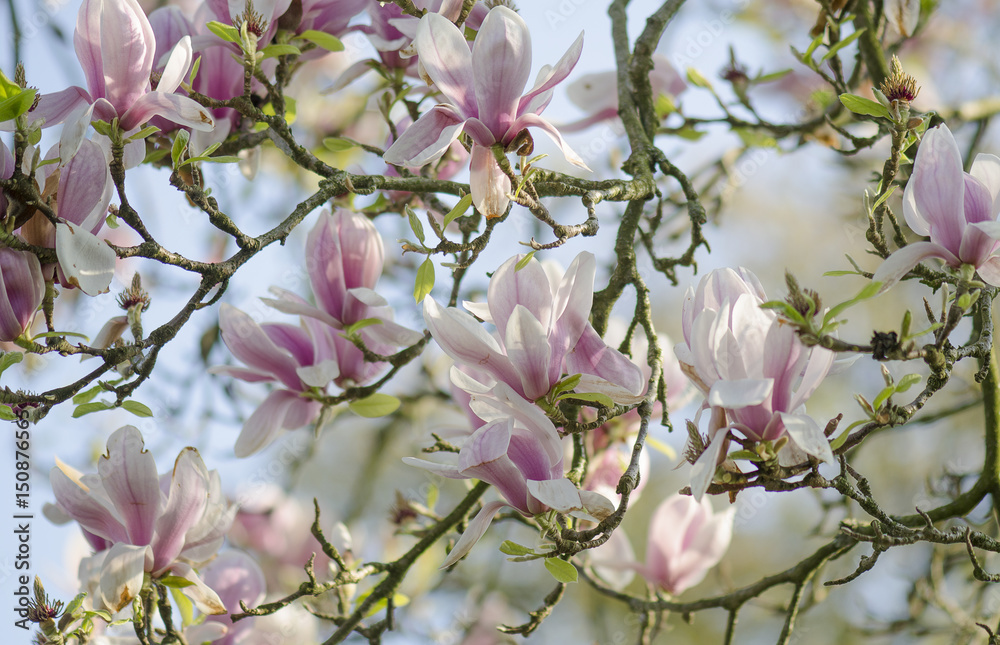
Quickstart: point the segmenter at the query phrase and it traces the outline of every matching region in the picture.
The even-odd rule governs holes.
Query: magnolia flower
[[[338,367],[334,382],[342,387],[366,383],[385,367],[384,363],[366,362],[361,351],[337,331],[367,319],[377,322],[358,331],[369,350],[384,354],[419,341],[423,335],[393,322],[393,310],[384,298],[374,291],[384,266],[383,242],[376,228],[365,216],[339,208],[332,215],[324,211],[306,240],[306,268],[317,306],[312,306],[296,295],[281,289],[273,288],[279,299],[263,299],[266,303],[281,311],[320,321],[332,328],[329,332]]]
[[[535,258],[518,270],[523,255],[514,256],[498,268],[491,278],[486,303],[464,303],[466,309],[497,328],[497,337],[490,335],[473,316],[453,308],[442,308],[431,298],[424,299],[424,318],[430,332],[441,348],[459,364],[467,364],[511,387],[521,397],[532,400],[545,396],[566,372],[583,375],[576,391],[605,393],[617,402],[634,403],[645,386],[640,369],[621,353],[605,344],[588,321],[592,301],[596,260],[592,254],[583,251],[574,260],[563,276],[549,275]],[[463,377],[453,370],[452,379]]]
[[[473,397],[472,408],[486,423],[466,439],[457,457],[457,463],[438,463],[415,458],[404,458],[404,462],[449,478],[460,479],[478,479],[495,486],[505,499],[485,504],[450,553],[441,568],[450,566],[466,555],[485,532],[497,511],[507,505],[527,516],[536,515],[551,508],[563,512],[584,512],[599,520],[614,512],[614,507],[609,500],[594,492],[579,489],[564,476],[563,447],[555,427],[540,409],[523,399],[503,383],[498,383],[490,395]]]
[[[182,39],[172,53],[154,91],[151,87],[150,75],[154,64],[155,41],[150,23],[136,0],[84,0],[79,11],[74,40],[77,54],[86,76],[88,89],[73,86],[63,91],[42,96],[33,118],[42,117],[47,127],[66,121],[60,140],[60,156],[64,164],[76,153],[92,119],[110,122],[117,117],[121,131],[131,132],[156,115],[197,130],[212,130],[214,123],[208,111],[191,99],[174,93],[186,74],[192,60],[191,39]],[[130,143],[133,150],[144,150],[143,141]]]
[[[650,525],[647,546],[645,566],[639,568],[640,573],[651,583],[672,595],[676,595],[701,581],[710,569],[720,561],[731,541],[735,509],[732,505],[724,513],[714,513],[708,499],[703,499],[699,502],[687,496],[673,495],[662,502],[653,515]]]
[[[41,303],[45,293],[45,285],[39,260],[35,255],[27,251],[18,251],[10,248],[0,247],[0,341],[13,341],[22,335],[30,326],[35,314]]]
[[[77,520],[90,543],[98,552],[81,565],[81,571],[99,571],[100,600],[114,613],[127,606],[139,592],[146,574],[155,579],[165,576],[182,577],[192,584],[181,589],[203,613],[215,614],[227,611],[217,594],[200,579],[193,568],[211,559],[219,549],[232,520],[232,510],[224,501],[217,472],[207,470],[196,448],[186,447],[177,458],[171,474],[159,478],[153,456],[145,450],[141,434],[133,426],[124,426],[112,434],[107,443],[107,452],[98,460],[98,474],[84,475],[59,462],[50,473],[50,482],[58,505],[48,513],[60,520]]]
[[[255,560],[243,552],[231,550],[219,554],[204,570],[203,577],[206,584],[216,591],[226,610],[223,614],[210,616],[200,625],[188,627],[185,634],[189,643],[198,643],[210,640],[217,645],[234,645],[241,642],[247,642],[256,619],[250,618],[234,623],[229,614],[242,612],[240,601],[245,602],[247,606],[253,607],[265,600],[266,584],[263,572]],[[193,629],[198,631],[192,634]]]
[[[945,124],[926,132],[921,142],[910,178],[904,191],[903,206],[906,222],[915,233],[930,237],[930,241],[915,242],[898,250],[885,260],[873,276],[873,281],[882,282],[883,292],[892,286],[923,260],[933,257],[942,259],[950,266],[956,268],[966,264],[974,266],[983,280],[994,286],[1000,286],[1000,258],[996,254],[1000,244],[1000,223],[996,222],[1000,203],[1000,157],[988,154],[978,154],[969,173],[963,172],[962,156],[952,134]]]
[[[575,65],[582,50],[582,34],[553,68],[543,67],[532,90],[522,96],[531,68],[531,47],[528,27],[519,15],[505,6],[495,6],[483,21],[471,51],[463,34],[450,20],[436,13],[425,13],[418,26],[414,45],[426,74],[448,101],[432,108],[407,129],[385,153],[384,160],[395,165],[421,166],[440,157],[453,141],[464,131],[473,140],[470,185],[473,203],[487,217],[503,216],[509,203],[510,179],[500,170],[491,147],[498,143],[507,148],[528,127],[540,128],[552,138],[569,161],[586,169],[586,164],[564,141],[556,128],[539,115],[551,99],[554,86],[566,78]]]
[[[567,87],[567,96],[576,106],[586,111],[590,115],[572,123],[559,126],[562,132],[573,132],[582,130],[598,122],[618,119],[618,71],[607,71],[583,75]],[[662,95],[676,97],[686,89],[687,84],[666,57],[660,54],[652,54],[653,68],[650,72],[649,77],[654,99]]]
[[[41,212],[37,212],[19,229],[22,235],[30,244],[56,249],[58,260],[58,272],[56,276],[65,288],[76,286],[90,296],[108,291],[114,272],[116,256],[111,247],[95,236],[104,225],[112,195],[113,186],[105,153],[101,146],[90,140],[80,141],[78,153],[63,166],[47,165],[42,167],[40,181],[46,188],[42,194],[54,206],[60,222],[54,226]],[[53,158],[58,155],[58,149],[53,146],[46,158]],[[51,278],[51,265],[45,268],[45,274]],[[53,185],[57,187],[54,195],[50,192]]]
[[[675,352],[686,373],[706,397],[705,407],[712,409],[710,443],[695,463],[692,475],[692,492],[699,500],[710,483],[727,444],[729,430],[735,430],[751,440],[776,442],[787,435],[798,450],[828,462],[833,462],[833,455],[822,429],[804,411],[804,404],[830,370],[835,354],[820,347],[808,348],[801,344],[794,329],[782,323],[772,311],[760,309],[764,295],[756,278],[747,270],[720,269],[703,278],[696,292],[689,289],[683,307],[684,343],[678,343]],[[800,462],[801,453],[793,449],[779,451],[779,460],[788,465]]]
[[[304,327],[275,323],[257,324],[250,316],[236,308],[224,303],[220,308],[219,323],[223,341],[237,359],[248,367],[217,366],[210,368],[210,372],[225,374],[250,382],[278,382],[285,388],[273,390],[245,423],[235,445],[235,452],[238,457],[248,457],[269,445],[285,430],[296,429],[314,421],[319,416],[322,407],[320,403],[304,396],[315,388],[325,388],[330,381],[339,374],[330,335],[315,321],[303,321]]]

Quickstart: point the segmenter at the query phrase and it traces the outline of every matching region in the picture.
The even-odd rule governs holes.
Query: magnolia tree
[[[144,7],[135,0],[85,0],[75,11],[73,85],[58,86],[36,45],[59,38],[10,6],[13,64],[0,79],[0,374],[0,416],[12,423],[15,496],[16,549],[13,632],[41,643],[501,642],[574,638],[584,642],[824,642],[938,633],[942,642],[1000,642],[996,510],[1000,508],[1000,372],[994,352],[991,305],[1000,284],[1000,158],[984,151],[997,100],[969,100],[930,62],[951,44],[955,20],[929,0],[825,0],[726,7],[691,25],[683,0],[609,3],[610,35],[564,33],[570,15],[599,9],[575,0],[531,8],[537,25],[504,0],[211,0]],[[780,244],[739,251],[725,233],[740,209],[765,229],[778,207],[741,202],[738,195],[767,155],[805,150],[836,170],[843,203],[814,199],[798,220],[849,218],[859,235],[823,243],[848,263]],[[721,70],[706,69],[705,50],[724,48],[736,22],[768,30],[789,64],[749,73],[738,44]],[[77,525],[86,545],[63,566],[60,549],[54,524]],[[937,446],[894,476],[892,467],[919,437]],[[789,171],[782,191],[827,181],[805,166]],[[591,39],[604,43],[605,68],[580,69]],[[775,264],[788,268],[783,286],[766,283]]]

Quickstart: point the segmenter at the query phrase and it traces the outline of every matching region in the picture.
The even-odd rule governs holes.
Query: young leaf
[[[343,43],[336,37],[327,33],[316,30],[307,30],[297,36],[313,43],[319,47],[330,52],[339,52],[345,49]]]
[[[121,407],[133,414],[140,417],[152,417],[153,415],[152,411],[145,405],[137,401],[129,400],[122,403]]]
[[[692,67],[686,69],[687,80],[693,85],[702,88],[711,89],[712,86],[709,80],[702,75],[699,71]]]
[[[298,55],[302,53],[297,47],[287,44],[272,44],[265,47],[261,50],[264,55],[263,58],[276,58],[285,55]]]
[[[96,402],[88,403],[79,406],[72,412],[72,418],[78,418],[90,413],[109,409],[112,407],[110,404],[100,401]]]
[[[0,374],[13,365],[19,363],[23,360],[23,354],[19,352],[0,352]]]
[[[240,36],[239,32],[235,27],[216,21],[209,21],[207,24],[208,29],[214,34],[226,42],[235,43],[240,43]]]
[[[171,148],[171,155],[172,165],[174,168],[178,168],[182,156],[187,147],[190,136],[189,132],[186,130],[178,130],[177,134]]]
[[[365,398],[350,402],[349,407],[354,413],[360,416],[368,418],[375,418],[385,416],[394,412],[400,405],[400,400],[393,396],[377,392]]]
[[[867,98],[847,93],[839,95],[841,103],[849,110],[854,113],[864,115],[885,118],[891,118],[890,111],[878,102]]]
[[[179,589],[194,585],[195,583],[180,576],[167,575],[158,579],[160,583],[169,588],[175,588]]]
[[[404,206],[410,226],[420,243],[424,245],[426,240],[424,230],[421,222],[419,218],[409,205]]]
[[[344,328],[343,333],[344,337],[352,335],[366,327],[377,324],[382,324],[382,320],[377,318],[366,318]]]
[[[572,583],[577,581],[578,577],[578,573],[575,567],[570,563],[558,558],[546,558],[544,562],[547,570],[557,582],[564,583]]]
[[[0,404],[0,420],[7,421],[12,421],[17,420],[17,417],[13,411],[12,408],[6,405]]]
[[[472,198],[471,194],[463,196],[456,206],[446,215],[442,223],[442,229],[446,228],[450,223],[459,217],[464,215],[472,203]]]
[[[572,392],[564,395],[560,398],[582,401],[589,403],[596,403],[598,406],[610,408],[614,408],[614,402],[607,394],[589,392],[577,393]]]
[[[420,266],[417,271],[416,279],[414,289],[414,297],[416,302],[419,303],[432,291],[435,281],[434,265],[429,256]]]
[[[520,260],[516,263],[515,268],[515,272],[518,272],[527,266],[533,258],[537,251],[533,250],[527,254]]]
[[[866,30],[866,28],[861,28],[852,33],[850,36],[840,41],[828,50],[826,54],[821,58],[820,62],[824,62],[836,55],[839,51],[852,43],[862,35]]]
[[[356,143],[348,139],[337,137],[327,137],[322,140],[324,147],[333,152],[341,152],[356,147]]]
[[[24,89],[4,100],[0,100],[0,122],[13,120],[28,111],[32,107],[37,90],[33,89]]]
[[[105,389],[100,384],[77,394],[72,398],[72,402],[76,405],[82,405],[90,402],[100,393]]]
[[[500,547],[500,551],[506,555],[519,556],[534,554],[534,550],[528,547],[521,545],[509,540],[505,540]]]

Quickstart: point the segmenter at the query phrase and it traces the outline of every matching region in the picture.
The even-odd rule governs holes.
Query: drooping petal
[[[299,365],[289,350],[279,347],[250,316],[236,308],[224,303],[220,308],[219,323],[223,340],[235,357],[252,369],[271,374],[289,388],[297,390],[301,389],[301,383],[296,371]]]
[[[88,231],[60,222],[56,227],[56,250],[60,265],[68,283],[79,288],[88,295],[94,296],[108,291],[114,274],[116,255],[112,248]]]
[[[107,452],[98,460],[98,471],[106,492],[123,519],[131,542],[143,545],[151,543],[160,509],[160,490],[155,461],[151,453],[145,450],[142,436],[136,427],[124,426],[112,434],[107,443]]]
[[[82,106],[93,103],[93,99],[84,89],[77,86],[72,86],[66,89],[56,92],[47,92],[40,95],[37,106],[28,113],[28,121],[32,122],[39,119],[43,121],[43,128],[52,126],[63,122],[71,114]]]
[[[525,513],[529,513],[526,483],[524,476],[507,454],[511,438],[512,422],[508,420],[492,422],[480,428],[468,438],[459,455],[458,467],[460,472],[467,477],[480,479],[494,486],[512,506]]]
[[[401,460],[408,465],[420,468],[441,476],[452,479],[466,479],[467,477],[461,474],[457,466],[453,464],[446,464],[410,457],[405,457]]]
[[[426,112],[415,122],[407,128],[383,155],[383,159],[389,164],[419,167],[437,159],[444,154],[461,133],[466,119],[449,105],[437,105]]]
[[[485,533],[497,511],[509,505],[502,501],[494,501],[485,504],[478,514],[470,521],[466,530],[456,543],[439,569],[445,569],[456,563],[467,554]]]
[[[778,412],[785,428],[792,440],[805,452],[827,463],[836,463],[828,440],[816,422],[810,417],[806,415]]]
[[[152,559],[152,549],[147,545],[136,545],[120,542],[113,545],[106,554],[101,568],[100,581],[100,590],[103,603],[115,614],[129,604],[138,594],[142,586],[146,562]]]
[[[508,196],[511,191],[511,183],[509,178],[500,168],[494,156],[492,149],[478,145],[473,145],[470,169],[470,187],[473,203],[478,211],[488,218],[502,217],[505,213],[510,202]]]
[[[524,20],[514,11],[501,5],[494,8],[490,11],[476,37],[472,52],[472,64],[476,102],[479,110],[478,118],[496,135],[506,132],[516,117],[519,100],[530,75],[531,63],[531,47],[530,32]]]
[[[110,542],[124,542],[128,540],[126,529],[110,510],[95,499],[78,483],[64,471],[65,466],[57,460],[57,466],[50,471],[50,485],[61,510],[65,512],[70,518],[78,522],[84,530]]]
[[[575,152],[563,138],[558,129],[543,117],[533,113],[526,113],[515,120],[507,134],[511,138],[523,129],[534,127],[543,130],[558,147],[569,162],[590,172],[590,169],[580,156]]]
[[[461,31],[450,21],[438,14],[429,11],[419,22],[414,43],[420,62],[427,74],[445,97],[454,105],[464,118],[474,117],[478,116],[473,68],[473,57],[467,41]]]
[[[45,284],[38,258],[30,252],[0,247],[0,341],[12,341],[20,336],[29,326],[44,297]]]
[[[700,501],[706,492],[714,477],[722,450],[726,443],[727,432],[721,430],[714,437],[692,467],[691,480],[690,486],[694,499]]]
[[[156,91],[146,93],[139,97],[121,117],[120,126],[127,131],[142,125],[154,116],[160,116],[171,122],[200,131],[212,131],[215,127],[215,121],[210,112],[205,108],[190,98],[178,94]]]
[[[157,92],[173,93],[185,78],[193,60],[193,49],[190,35],[184,35],[171,51],[163,70],[157,88]]]
[[[950,264],[956,266],[960,263],[958,259],[942,246],[933,242],[916,242],[896,251],[886,258],[873,275],[872,282],[882,282],[879,293],[884,293],[896,284],[911,270],[922,261],[934,257],[941,258]]]
[[[301,398],[297,393],[284,390],[274,390],[246,421],[234,447],[236,456],[242,458],[249,457],[271,444],[284,430],[298,428],[309,422],[319,414],[321,403]]]
[[[610,347],[597,333],[592,325],[588,323],[576,344],[566,356],[566,368],[568,373],[573,374],[578,373],[596,376],[612,384],[619,386],[629,394],[638,395],[643,392],[646,382],[639,367],[617,349]]]
[[[182,587],[181,592],[190,599],[201,612],[208,615],[226,614],[227,610],[216,592],[210,588],[200,579],[191,566],[185,563],[176,562],[170,569],[170,574],[184,579],[193,584]]]

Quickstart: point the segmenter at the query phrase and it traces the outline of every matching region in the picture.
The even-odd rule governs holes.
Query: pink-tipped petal
[[[122,515],[130,540],[134,544],[149,544],[153,537],[157,517],[160,511],[160,491],[155,462],[152,454],[145,450],[143,439],[138,429],[132,426],[124,426],[112,434],[107,443],[107,453],[98,460],[98,470],[109,498]]]
[[[414,43],[424,69],[435,85],[465,118],[479,116],[474,88],[476,84],[473,77],[473,57],[467,41],[461,31],[451,22],[439,14],[428,12],[419,22]]]
[[[472,63],[476,101],[479,109],[478,117],[493,133],[506,132],[517,115],[518,102],[530,75],[531,63],[531,43],[529,30],[523,19],[514,11],[501,5],[494,8],[490,11],[476,37],[472,52]]]
[[[584,34],[583,31],[559,60],[554,67],[549,68],[544,76],[540,74],[533,88],[520,99],[517,111],[518,115],[530,112],[539,113],[544,105],[540,105],[536,99],[553,88],[567,77],[576,65],[582,52]],[[612,107],[617,108],[617,95],[616,82],[612,79],[612,84],[597,98],[600,107]],[[595,109],[587,104],[588,111]],[[617,74],[611,71],[612,78]],[[570,98],[576,102],[571,94]]]
[[[382,159],[391,164],[418,167],[440,158],[461,133],[466,119],[449,105],[437,105],[426,112],[414,123],[407,128],[384,154]]]
[[[177,124],[201,131],[212,131],[215,127],[215,121],[208,110],[190,98],[177,94],[155,91],[146,93],[139,97],[124,114],[121,119],[120,124],[123,129],[128,130],[142,125],[154,116],[160,116],[167,120]]]
[[[240,458],[248,457],[267,447],[286,430],[298,428],[314,419],[320,413],[321,403],[302,399],[297,393],[284,390],[276,390],[271,393],[245,423],[234,447],[236,456]]]
[[[922,261],[933,257],[941,258],[950,264],[958,265],[960,261],[946,249],[939,245],[932,242],[916,242],[896,251],[880,265],[873,276],[873,282],[882,282],[879,293],[884,293],[898,282],[918,264]]]
[[[466,530],[456,543],[439,569],[445,569],[455,564],[466,555],[481,538],[488,528],[496,512],[509,504],[501,501],[495,501],[485,504],[478,514],[470,521]]]
[[[188,446],[177,457],[172,474],[166,506],[156,521],[156,537],[152,545],[154,550],[153,574],[172,564],[184,548],[185,536],[189,529],[201,519],[208,501],[209,485],[208,471],[197,450]]]
[[[933,239],[954,254],[958,253],[964,226],[963,208],[964,188],[962,157],[954,138],[947,126],[942,125],[926,132],[921,143],[907,187],[913,185],[911,207],[915,207],[915,212],[903,208],[907,221],[916,232],[920,232],[914,225],[920,226],[920,220],[925,221]],[[904,199],[904,206],[910,200]]]

